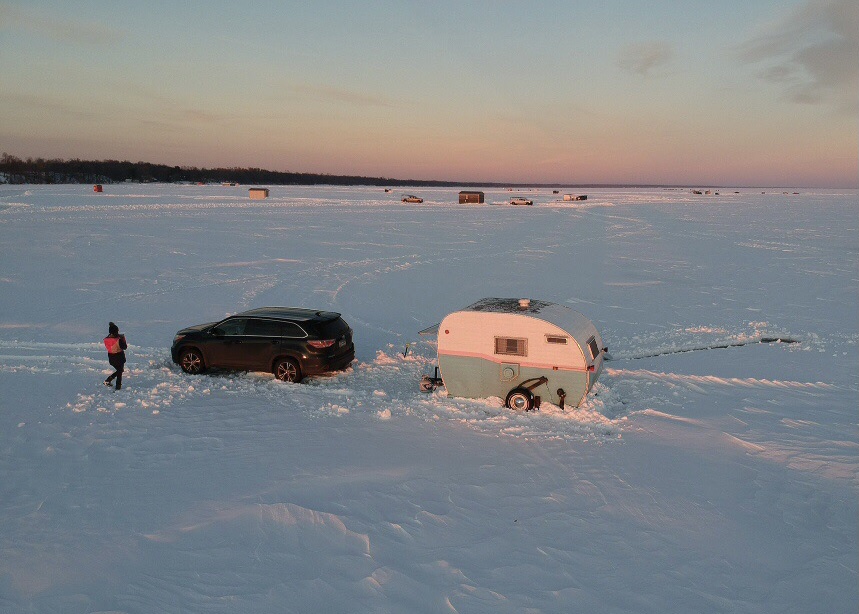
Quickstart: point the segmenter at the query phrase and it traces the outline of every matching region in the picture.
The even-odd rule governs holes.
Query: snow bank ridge
[[[243,504],[203,514],[197,521],[153,534],[145,535],[148,540],[159,542],[176,542],[185,534],[215,529],[219,534],[227,531],[230,525],[243,525],[249,521],[260,526],[260,530],[270,531],[275,529],[305,536],[310,532],[323,539],[331,550],[341,550],[344,546],[353,550],[357,547],[363,555],[370,555],[370,541],[368,535],[349,530],[338,515],[314,510],[291,503],[275,503],[271,504]],[[314,539],[314,545],[319,546],[318,539]]]

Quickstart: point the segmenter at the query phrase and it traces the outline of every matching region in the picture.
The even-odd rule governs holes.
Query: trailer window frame
[[[561,335],[553,334],[546,334],[545,336],[547,344],[558,345],[564,345],[568,344],[569,337]]]
[[[600,352],[599,348],[597,344],[594,336],[591,336],[586,343],[588,347],[591,354],[592,359],[596,359]]]
[[[526,338],[505,337],[497,336],[494,339],[494,350],[496,355],[514,356],[527,357],[528,341]],[[511,346],[510,342],[514,342],[516,346]]]

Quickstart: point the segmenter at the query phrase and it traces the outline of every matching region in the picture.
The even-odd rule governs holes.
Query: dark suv
[[[297,308],[265,307],[236,314],[219,322],[203,324],[182,329],[174,337],[171,353],[172,358],[186,373],[199,374],[208,368],[269,371],[281,380],[299,383],[304,376],[343,369],[353,361],[355,355],[351,329],[338,313]]]

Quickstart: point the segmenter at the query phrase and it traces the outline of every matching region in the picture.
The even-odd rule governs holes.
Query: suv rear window
[[[335,339],[344,334],[348,331],[349,327],[347,323],[341,318],[339,317],[332,320],[321,322],[316,322],[313,327],[321,339]]]
[[[280,326],[281,326],[281,334],[283,337],[294,338],[303,338],[308,337],[304,330],[295,323],[287,322],[282,322]]]

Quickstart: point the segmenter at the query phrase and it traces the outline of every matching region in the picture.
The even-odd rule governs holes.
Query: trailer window
[[[599,354],[599,349],[595,340],[593,336],[588,339],[587,344],[590,350],[591,355],[594,360]]]
[[[552,344],[567,344],[567,338],[562,336],[547,335],[546,338],[547,343]]]
[[[527,340],[519,338],[495,337],[495,354],[505,355],[526,356],[527,354]]]

